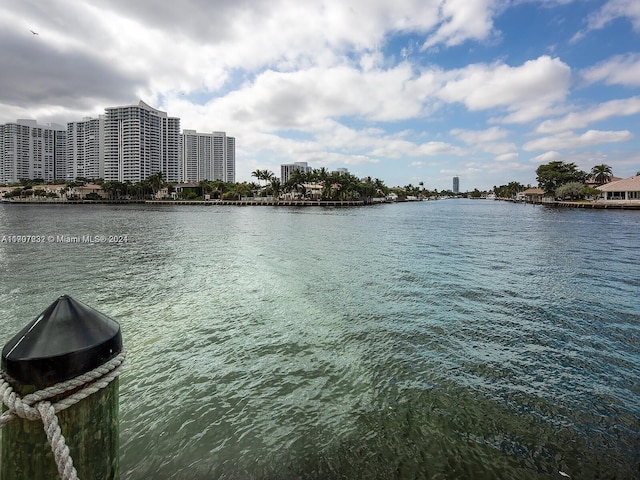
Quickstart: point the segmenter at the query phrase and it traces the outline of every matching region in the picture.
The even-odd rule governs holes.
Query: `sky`
[[[181,119],[181,128],[200,132],[223,131],[236,138],[236,181],[255,181],[250,172],[266,168],[279,175],[281,163],[306,162],[313,168],[346,168],[355,176],[379,178],[388,186],[422,185],[429,189],[452,189],[452,176],[460,176],[460,191],[485,190],[514,181],[536,186],[536,167],[555,160],[572,162],[585,172],[602,163],[609,165],[615,176],[625,178],[640,171],[640,0],[200,0],[162,1],[0,0],[0,124],[28,118],[42,124],[65,123],[104,113],[104,108],[143,102]]]

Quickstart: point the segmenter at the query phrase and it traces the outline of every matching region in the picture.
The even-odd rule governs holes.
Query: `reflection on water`
[[[637,248],[638,212],[563,210],[485,201],[452,200],[348,209],[106,206],[0,206],[0,234],[129,235],[127,244],[0,244],[0,292],[1,338],[6,339],[65,292],[120,321],[129,356],[121,384],[121,470],[123,479],[164,478],[400,478],[562,478],[635,478],[639,477],[640,355],[640,255]]]

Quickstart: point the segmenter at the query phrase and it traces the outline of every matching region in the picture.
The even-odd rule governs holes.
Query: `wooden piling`
[[[28,394],[86,373],[114,358],[123,350],[119,325],[110,318],[64,295],[14,337],[2,350],[2,369],[14,391],[22,397]],[[117,377],[105,387],[57,414],[59,424],[79,479],[119,479],[119,429],[118,424],[119,402],[119,383]],[[3,428],[0,452],[0,480],[60,479],[52,450],[44,430],[42,421],[16,418]],[[50,400],[52,404],[70,394],[66,393]]]

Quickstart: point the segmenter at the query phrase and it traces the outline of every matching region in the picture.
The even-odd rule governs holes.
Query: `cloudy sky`
[[[347,168],[353,175],[379,177],[389,186],[424,183],[427,188],[451,189],[453,175],[460,175],[461,190],[486,189],[513,181],[534,185],[536,166],[554,160],[574,162],[585,171],[602,162],[612,166],[615,176],[626,177],[640,171],[640,0],[182,0],[178,1],[138,0],[0,0],[0,124],[30,117],[41,123],[64,123],[104,113],[104,107],[137,103],[138,99],[180,118],[182,128],[206,132],[222,130],[237,138],[237,181],[252,180],[250,173],[257,168],[279,172],[279,164],[305,160],[311,167]]]

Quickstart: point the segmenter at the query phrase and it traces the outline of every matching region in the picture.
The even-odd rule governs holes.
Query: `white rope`
[[[68,380],[27,395],[23,398],[14,392],[5,373],[0,376],[0,396],[8,409],[0,417],[0,429],[17,417],[31,420],[42,419],[45,431],[53,452],[60,477],[64,480],[77,480],[77,474],[61,431],[56,413],[65,409],[77,403],[110,384],[113,380],[119,376],[127,353],[123,351],[117,356],[91,371]],[[84,387],[53,404],[48,400],[74,390]]]
[[[37,403],[37,407],[42,419],[47,437],[52,449],[59,474],[61,478],[65,480],[77,480],[78,478],[76,469],[73,465],[73,461],[70,455],[68,446],[66,445],[64,437],[61,432],[55,410],[51,403],[46,401]]]

